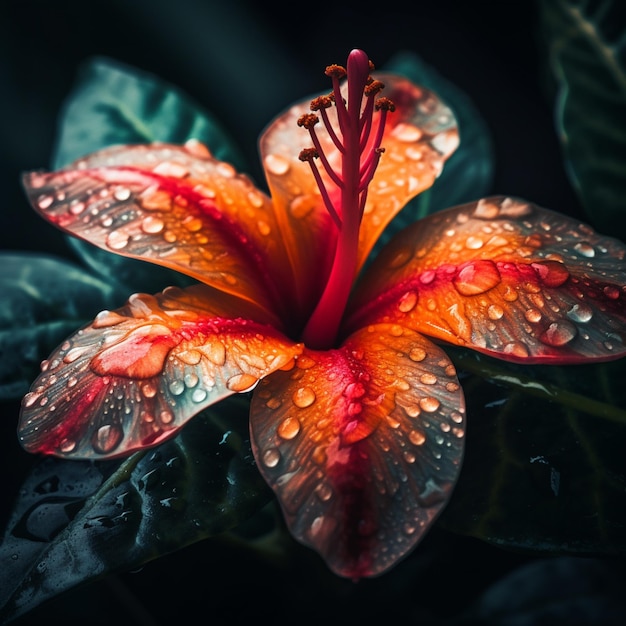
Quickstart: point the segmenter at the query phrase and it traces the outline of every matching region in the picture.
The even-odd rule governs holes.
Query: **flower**
[[[411,198],[430,186],[459,141],[453,113],[432,93],[394,75],[369,76],[373,68],[365,52],[353,50],[345,67],[329,65],[332,92],[292,107],[273,122],[261,137],[260,148],[271,198],[195,140],[180,146],[157,144],[113,147],[85,157],[62,171],[28,173],[23,181],[35,209],[60,228],[112,252],[173,268],[200,281],[194,286],[131,296],[124,308],[103,312],[53,352],[23,402],[18,435],[26,450],[72,458],[102,459],[123,456],[168,439],[199,411],[234,393],[251,391],[250,427],[253,450],[260,471],[277,496],[292,535],[318,551],[336,574],[356,579],[385,572],[414,548],[448,501],[461,469],[465,430],[464,398],[454,366],[438,343],[462,346],[510,361],[559,364],[614,359],[626,354],[626,246],[580,223],[516,198],[489,197],[427,217],[403,230],[365,267],[375,242],[390,221]]]

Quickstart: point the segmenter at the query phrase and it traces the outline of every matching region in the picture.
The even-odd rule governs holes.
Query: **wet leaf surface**
[[[624,360],[599,364],[562,367],[519,366],[456,350],[448,350],[460,371],[468,409],[467,452],[460,478],[452,499],[440,521],[445,529],[473,536],[508,549],[538,552],[606,556],[626,553],[626,517],[625,513],[626,465],[623,454],[623,442],[626,436],[626,390],[622,382],[626,373]]]
[[[138,453],[121,462],[94,463],[46,458],[36,466],[23,484],[0,548],[0,562],[12,564],[0,570],[0,619],[13,619],[59,593],[116,571],[136,569],[148,561],[238,525],[269,501],[271,493],[259,475],[252,458],[247,430],[248,401],[234,399],[220,405],[219,411],[206,412],[198,416],[177,437],[157,448]]]
[[[114,304],[114,291],[109,284],[93,276],[74,264],[51,257],[29,254],[5,253],[0,256],[0,364],[0,399],[16,398],[24,394],[39,371],[40,361],[71,333],[101,310]]]
[[[583,3],[573,0],[556,0],[537,3],[541,20],[541,33],[544,39],[552,77],[556,84],[555,114],[556,122],[569,177],[580,198],[590,220],[598,229],[622,238],[626,235],[626,214],[623,201],[626,191],[626,26],[623,3],[618,0],[609,0],[593,3]]]

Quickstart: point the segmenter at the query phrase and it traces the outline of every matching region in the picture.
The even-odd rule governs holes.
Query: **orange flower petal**
[[[396,111],[388,115],[382,146],[385,150],[369,188],[360,234],[359,253],[359,267],[363,264],[376,241],[386,226],[411,198],[431,186],[443,167],[443,162],[458,146],[458,132],[454,115],[432,92],[415,86],[406,79],[395,76],[377,75],[386,85],[382,95],[390,97],[396,105]],[[336,235],[336,228],[326,210],[308,163],[301,162],[298,157],[302,149],[312,145],[307,132],[296,124],[299,118],[310,111],[310,99],[293,106],[276,119],[261,136],[260,147],[263,163],[284,241],[295,272],[297,300],[310,308],[311,299],[318,297],[333,257]],[[321,122],[315,128],[327,158],[337,173],[341,174],[341,155]],[[339,191],[321,166],[320,173],[330,194],[339,206]],[[337,129],[335,106],[327,109],[328,116]],[[347,98],[347,85],[342,88]]]
[[[227,292],[261,304],[269,310],[276,310],[277,290],[290,275],[285,270],[286,260],[270,200],[228,164],[213,159],[204,145],[189,141],[185,147],[158,144],[109,148],[78,161],[70,168],[51,173],[31,172],[23,178],[32,205],[46,218],[59,227],[106,250],[172,268]]]
[[[590,359],[609,360],[626,355],[626,246],[615,239],[599,235],[587,225],[523,201],[500,197],[492,197],[435,214],[409,227],[392,240],[364,277],[350,308],[346,332],[377,321],[396,321],[436,338],[510,360],[573,363]]]
[[[363,265],[374,245],[387,225],[405,206],[415,196],[431,187],[441,172],[445,161],[455,151],[459,144],[458,128],[452,111],[432,92],[422,87],[418,87],[406,79],[389,75],[375,75],[386,85],[382,95],[392,99],[397,109],[388,115],[382,145],[385,151],[381,158],[373,179],[369,187],[367,201],[360,232],[359,267]]]
[[[136,294],[118,311],[103,311],[92,323],[72,336],[42,364],[42,373],[24,398],[18,431],[23,446],[29,451],[79,458],[109,458],[128,454],[135,450],[155,445],[172,436],[197,412],[225,397],[251,388],[264,376],[288,364],[302,349],[258,318],[245,318],[246,304],[206,286],[200,285],[186,289],[170,288],[155,296]]]
[[[460,467],[463,451],[464,421],[464,399],[452,364],[442,350],[417,333],[397,325],[380,324],[363,329],[350,336],[340,349],[323,352],[305,350],[291,371],[280,371],[263,380],[254,393],[251,410],[251,431],[254,451],[260,470],[277,495],[291,533],[300,541],[316,549],[336,573],[351,578],[378,575],[392,566],[417,544],[451,495]]]

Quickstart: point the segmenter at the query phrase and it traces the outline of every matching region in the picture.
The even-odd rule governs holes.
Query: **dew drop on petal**
[[[192,401],[198,403],[202,402],[206,399],[207,395],[207,394],[206,390],[200,387],[201,388],[196,388],[192,393],[191,397]]]
[[[104,453],[108,453],[114,450],[122,440],[123,434],[122,428],[118,425],[107,424],[98,428],[92,439],[92,446],[97,452]]]
[[[466,296],[475,295],[486,292],[500,283],[501,277],[496,265],[492,261],[486,260],[469,262],[467,265],[463,266],[453,280],[453,284],[459,293]]]
[[[297,436],[300,431],[301,427],[300,423],[297,418],[293,417],[288,417],[280,423],[277,429],[277,433],[281,438],[289,440]]]
[[[512,342],[505,345],[503,349],[503,353],[520,358],[524,358],[529,356],[529,351],[527,345],[522,342]]]
[[[284,157],[277,155],[270,154],[265,157],[264,162],[265,167],[269,173],[277,175],[283,175],[287,173],[290,168],[290,164],[288,160]]]
[[[574,321],[584,323],[588,322],[592,319],[593,315],[593,309],[588,305],[584,303],[577,303],[567,312],[567,316]]]
[[[418,294],[414,291],[408,291],[401,297],[398,306],[399,311],[403,313],[407,313],[414,309],[417,303],[418,299]]]
[[[270,468],[276,467],[280,461],[281,457],[280,452],[275,448],[270,448],[263,453],[262,458],[264,465]]]
[[[292,400],[295,405],[300,408],[305,408],[312,405],[316,399],[316,395],[312,388],[308,387],[302,387],[295,391],[292,397]]]
[[[488,317],[492,320],[497,320],[502,318],[504,314],[504,310],[500,305],[493,304],[489,306],[487,311]]]
[[[129,239],[129,235],[119,230],[115,230],[108,234],[106,239],[106,243],[111,249],[116,250],[122,249],[128,245]]]
[[[573,340],[577,334],[577,329],[572,323],[566,320],[561,320],[552,323],[540,336],[539,339],[545,344],[556,347],[562,346]]]
[[[148,216],[143,219],[141,226],[142,230],[147,234],[156,234],[162,231],[164,227],[164,222],[160,219],[152,216]]]
[[[595,256],[595,250],[593,246],[587,242],[579,242],[573,247],[579,254],[588,258],[591,258]]]
[[[63,453],[68,453],[75,449],[77,443],[73,440],[65,438],[59,445],[59,450]]]
[[[426,351],[422,348],[418,347],[413,347],[409,353],[409,357],[412,361],[419,362],[423,361],[427,355]]]
[[[256,386],[260,379],[250,374],[243,373],[232,376],[226,383],[229,390],[239,393],[249,391]]]
[[[131,195],[131,190],[126,187],[119,186],[115,189],[113,193],[114,198],[118,201],[123,202],[129,199]]]
[[[432,397],[425,397],[419,400],[419,404],[422,409],[427,412],[436,412],[440,405],[440,402],[436,398]]]
[[[532,266],[535,270],[544,284],[548,287],[557,287],[563,285],[571,275],[563,263],[556,261],[547,260],[539,263],[533,263]]]
[[[169,389],[171,394],[177,396],[183,393],[185,386],[183,381],[179,379],[176,379],[169,383]]]

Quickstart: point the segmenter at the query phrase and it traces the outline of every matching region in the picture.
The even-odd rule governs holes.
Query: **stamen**
[[[327,210],[339,229],[334,258],[324,290],[303,332],[303,340],[312,348],[327,348],[333,345],[356,273],[358,260],[359,232],[369,186],[384,150],[381,146],[387,113],[394,110],[393,102],[387,98],[375,98],[384,88],[383,83],[369,76],[374,66],[362,50],[353,50],[348,57],[347,69],[336,64],[326,67],[326,75],[331,78],[333,86],[331,94],[315,98],[311,103],[311,111],[319,112],[320,119],[314,114],[303,114],[298,121],[298,125],[307,129],[315,146],[301,152],[301,160],[308,161]],[[332,168],[327,158],[315,129],[321,119],[334,145],[341,155],[341,171]],[[318,157],[328,176],[339,192],[339,206],[335,205],[315,162]],[[327,110],[335,102],[338,130],[331,122]],[[347,76],[347,103],[342,96],[340,81]],[[373,139],[374,111],[379,111]]]

